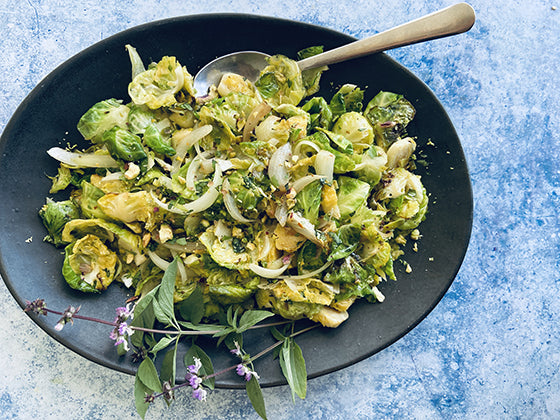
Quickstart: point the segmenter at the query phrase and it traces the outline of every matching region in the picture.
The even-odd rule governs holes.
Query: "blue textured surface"
[[[361,418],[560,418],[560,279],[558,257],[560,249],[559,219],[560,191],[560,106],[559,75],[560,5],[550,1],[471,1],[479,20],[468,34],[405,48],[389,53],[428,84],[445,106],[461,138],[472,177],[475,208],[472,240],[460,273],[441,303],[416,329],[392,346],[370,358],[344,370],[310,381],[307,400],[292,403],[288,387],[264,389],[270,419],[326,418],[331,419]],[[243,0],[193,2],[177,1],[84,0],[71,4],[58,0],[0,1],[0,69],[0,130],[4,128],[18,105],[40,80],[66,59],[93,43],[132,26],[165,17],[208,12],[242,12],[283,17],[321,25],[361,38],[453,3],[449,1],[432,1],[298,0],[279,3]],[[37,327],[21,310],[0,281],[0,309],[4,319],[0,332],[0,418],[71,418],[75,419],[136,418],[132,395],[134,378],[93,364],[61,346]],[[147,418],[257,418],[242,391],[218,390],[211,393],[206,403],[199,403],[180,393],[170,409],[161,402],[150,408]]]

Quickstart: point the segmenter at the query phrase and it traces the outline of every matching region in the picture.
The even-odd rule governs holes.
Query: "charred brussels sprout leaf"
[[[103,141],[113,158],[129,162],[139,162],[147,159],[147,155],[142,146],[139,137],[133,134],[127,130],[119,127],[115,127],[110,130],[105,132],[103,135]]]
[[[86,140],[90,140],[94,143],[101,143],[103,134],[114,127],[126,127],[129,112],[129,108],[116,99],[109,99],[97,103],[86,112],[80,119],[77,126],[78,130]]]
[[[39,214],[49,234],[43,239],[59,247],[67,242],[62,240],[62,232],[66,223],[73,219],[76,219],[80,217],[79,210],[73,202],[69,200],[57,202],[47,198],[46,204],[40,209]]]
[[[118,259],[115,253],[107,248],[103,242],[97,237],[93,235],[87,235],[66,247],[65,252],[65,258],[63,268],[63,274],[68,284],[75,289],[86,292],[96,292],[105,290],[114,279]]]
[[[380,91],[368,104],[364,114],[374,128],[375,135],[377,144],[387,149],[389,145],[399,138],[408,124],[415,117],[415,110],[411,103],[401,95],[389,92]]]

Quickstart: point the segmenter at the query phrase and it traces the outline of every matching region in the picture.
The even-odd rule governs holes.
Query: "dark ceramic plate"
[[[255,50],[294,57],[298,50],[314,45],[323,45],[327,50],[352,41],[352,37],[320,27],[291,21],[256,16],[231,14],[187,16],[149,23],[120,33],[94,45],[68,60],[40,82],[20,106],[3,132],[0,143],[0,270],[5,283],[22,308],[26,300],[45,299],[49,307],[63,310],[70,305],[82,305],[81,314],[112,320],[115,308],[123,304],[130,293],[115,285],[102,295],[86,295],[68,288],[61,275],[62,256],[60,251],[42,241],[45,231],[37,214],[48,193],[50,182],[46,175],[56,175],[56,162],[45,153],[48,148],[73,143],[84,146],[75,127],[81,115],[95,102],[112,97],[128,100],[127,88],[131,75],[129,60],[124,45],[130,44],[136,47],[145,62],[158,60],[165,55],[173,55],[194,74],[205,64],[218,56],[238,50]],[[352,83],[366,89],[366,104],[380,89],[404,94],[417,108],[417,116],[409,127],[409,134],[417,137],[419,148],[430,165],[418,169],[431,198],[428,217],[421,227],[423,235],[418,253],[406,248],[405,260],[414,268],[413,274],[406,274],[402,264],[397,264],[397,281],[384,283],[379,287],[387,298],[383,304],[356,303],[350,310],[350,318],[337,329],[316,329],[297,338],[306,359],[309,377],[317,377],[350,365],[373,355],[401,338],[427,316],[447,291],[458,271],[466,251],[472,226],[472,192],[466,163],[459,139],[444,109],[429,89],[411,73],[384,54],[376,55],[335,65],[323,75],[321,95],[329,99],[340,84]],[[38,317],[32,314],[34,321],[51,336],[70,349],[95,362],[116,370],[133,374],[137,368],[129,356],[118,357],[106,326],[81,321],[59,332],[54,330],[56,317]],[[264,387],[285,383],[276,360],[266,356],[255,363]],[[253,355],[273,341],[269,332],[259,331],[245,337],[246,350]],[[233,359],[225,352],[216,352],[214,342],[201,340],[202,344],[212,356],[217,369],[230,365]],[[236,375],[217,378],[218,387],[243,387]],[[427,146],[429,139],[436,146]]]

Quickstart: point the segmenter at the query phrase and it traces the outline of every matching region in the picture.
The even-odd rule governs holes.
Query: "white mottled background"
[[[560,246],[558,209],[560,205],[560,100],[559,81],[560,1],[472,0],[478,20],[469,34],[410,47],[389,53],[427,83],[444,104],[460,135],[471,173],[475,203],[473,237],[460,274],[438,307],[414,330],[391,347],[354,366],[309,382],[308,399],[293,404],[287,387],[264,389],[270,419],[456,418],[461,419],[560,418],[560,279],[558,257]],[[209,12],[242,12],[282,17],[322,25],[361,38],[453,3],[449,1],[286,0],[282,2],[244,1],[83,0],[79,2],[56,0],[0,0],[0,131],[4,128],[20,102],[42,78],[65,60],[86,47],[117,32],[145,22],[173,16]],[[0,309],[3,321],[0,331],[0,419],[16,418],[137,419],[132,398],[133,378],[99,366],[67,350],[40,330],[22,311],[0,281]],[[256,418],[242,391],[216,390],[203,405],[182,393],[170,409],[161,402],[149,410],[147,418]]]

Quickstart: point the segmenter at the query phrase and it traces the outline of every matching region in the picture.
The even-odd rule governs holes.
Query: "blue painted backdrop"
[[[462,270],[439,306],[414,330],[391,347],[354,366],[309,382],[308,399],[293,404],[287,387],[264,389],[270,419],[425,418],[560,418],[560,310],[559,237],[560,151],[560,98],[558,68],[560,60],[560,4],[552,1],[472,0],[479,20],[468,34],[409,47],[388,53],[426,82],[444,104],[462,140],[472,178],[475,210],[472,240]],[[454,3],[450,1],[307,0],[271,2],[246,0],[208,1],[118,0],[67,2],[59,0],[1,0],[0,5],[0,131],[4,128],[18,105],[38,82],[59,64],[91,44],[127,28],[161,18],[205,12],[242,12],[282,17],[321,25],[361,38]],[[0,281],[0,311],[3,321],[0,330],[0,418],[71,418],[75,419],[136,418],[132,396],[133,378],[96,365],[67,350],[47,336],[19,308]],[[178,394],[176,403],[169,409],[161,402],[150,409],[147,418],[257,418],[242,391],[220,390],[211,393],[205,404],[194,401],[186,394]]]

